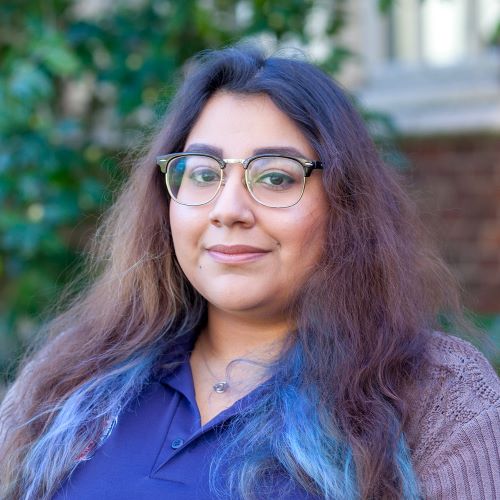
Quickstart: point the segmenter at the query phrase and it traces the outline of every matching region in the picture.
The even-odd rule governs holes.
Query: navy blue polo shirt
[[[170,374],[154,378],[137,399],[121,412],[114,427],[89,460],[81,461],[53,498],[53,500],[90,500],[103,499],[110,500],[180,499],[202,500],[216,498],[209,490],[209,471],[210,463],[216,452],[220,437],[230,419],[253,402],[259,396],[259,387],[254,390],[202,426],[196,401],[191,370],[187,354],[181,365]],[[291,499],[315,499],[284,475],[273,479],[273,497]],[[269,498],[266,494],[257,498]]]

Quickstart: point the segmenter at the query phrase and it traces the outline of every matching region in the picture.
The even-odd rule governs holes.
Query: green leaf
[[[25,105],[30,102],[37,101],[49,98],[53,91],[52,83],[45,73],[41,69],[30,62],[26,61],[22,61],[14,66],[13,73],[10,79],[9,88],[11,95],[20,100],[25,102]]]
[[[79,61],[75,54],[62,35],[53,31],[48,27],[43,34],[41,39],[32,41],[32,56],[35,60],[39,60],[48,70],[56,76],[65,77],[76,74],[80,66]]]
[[[379,10],[383,13],[387,13],[392,7],[394,3],[394,0],[378,0],[378,4]]]

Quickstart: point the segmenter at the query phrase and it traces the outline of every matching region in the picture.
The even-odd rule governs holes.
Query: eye
[[[296,181],[293,177],[284,172],[276,171],[268,171],[260,174],[253,182],[253,184],[258,184],[267,188],[271,189],[282,190],[287,189],[294,185]]]
[[[255,157],[251,162],[247,170],[250,182],[255,194],[255,190],[282,192],[300,189],[303,183],[304,175],[304,171],[302,165],[294,159],[283,157],[269,156]]]
[[[210,184],[219,183],[220,179],[220,171],[214,169],[209,167],[198,166],[190,172],[189,179],[194,183],[200,185],[205,185]]]

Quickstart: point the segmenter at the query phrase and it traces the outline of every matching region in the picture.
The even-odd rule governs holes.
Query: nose
[[[240,224],[246,227],[251,227],[255,222],[254,206],[255,202],[248,191],[245,183],[243,170],[240,165],[232,165],[224,168],[224,183],[217,196],[211,203],[211,209],[209,214],[210,222],[217,226],[232,226],[236,224]]]

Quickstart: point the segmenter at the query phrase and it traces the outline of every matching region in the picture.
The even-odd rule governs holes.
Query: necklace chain
[[[204,352],[203,349],[200,349],[200,354],[205,365],[212,378],[218,381],[212,385],[212,388],[215,393],[220,394],[225,393],[230,387],[229,383],[226,376],[223,380],[221,380],[214,374],[209,365]],[[226,374],[227,376],[227,365],[226,367]]]

